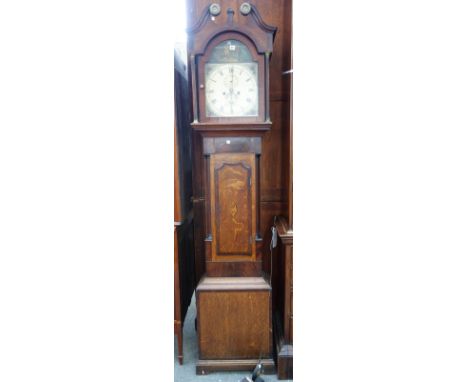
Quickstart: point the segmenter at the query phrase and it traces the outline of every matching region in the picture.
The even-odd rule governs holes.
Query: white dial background
[[[257,63],[235,63],[211,64],[207,63],[205,66],[205,89],[206,113],[208,117],[233,117],[258,116],[258,68]]]

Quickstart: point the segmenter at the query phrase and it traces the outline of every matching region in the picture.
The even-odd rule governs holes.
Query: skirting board
[[[259,361],[258,359],[247,359],[243,360],[198,360],[196,367],[196,375],[204,375],[212,372],[225,371],[253,371],[255,367]],[[262,359],[261,361],[264,368],[264,374],[275,374],[275,365],[273,359]]]

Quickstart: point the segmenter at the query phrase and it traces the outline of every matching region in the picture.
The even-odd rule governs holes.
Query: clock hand
[[[231,108],[231,113],[233,112],[233,108],[232,108],[234,100],[233,99],[233,95],[234,91],[233,86],[233,69],[232,65],[230,69],[231,75],[231,81],[230,94],[231,102],[230,100]]]

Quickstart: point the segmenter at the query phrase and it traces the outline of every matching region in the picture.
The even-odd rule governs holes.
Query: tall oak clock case
[[[261,357],[266,372],[273,372],[272,341],[271,286],[262,270],[262,239],[259,226],[260,164],[263,134],[272,128],[269,113],[269,65],[276,28],[265,24],[255,6],[248,3],[236,3],[236,8],[214,3],[207,6],[196,23],[188,31],[192,96],[194,140],[199,141],[201,150],[194,153],[199,170],[196,175],[203,179],[204,200],[203,225],[195,228],[203,231],[205,261],[203,274],[196,289],[199,356],[196,373],[201,374],[219,370],[251,370]]]

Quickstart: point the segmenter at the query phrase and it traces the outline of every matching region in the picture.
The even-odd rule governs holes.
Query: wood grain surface
[[[255,229],[256,225],[256,188],[252,186],[256,184],[256,177],[255,154],[251,153],[224,153],[212,155],[210,159],[210,182],[212,242],[212,261],[255,261],[256,257]]]
[[[202,281],[197,289],[197,303],[200,359],[249,359],[263,357],[267,358],[271,356],[271,323],[270,300],[270,288],[263,278],[207,278]]]

